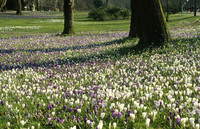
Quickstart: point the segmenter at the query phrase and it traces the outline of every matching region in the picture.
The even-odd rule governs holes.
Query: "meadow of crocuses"
[[[117,32],[80,32],[73,36],[69,36],[65,37],[52,35],[30,35],[18,37],[0,38],[0,128],[27,128],[31,129],[60,128],[73,129],[77,128],[84,129],[121,129],[144,128],[190,128],[199,129],[200,121],[200,40],[198,36],[198,30],[191,27],[183,29],[174,29],[170,30],[174,41],[167,43],[164,47],[141,51],[131,50],[138,40],[126,39],[128,32],[121,31]]]

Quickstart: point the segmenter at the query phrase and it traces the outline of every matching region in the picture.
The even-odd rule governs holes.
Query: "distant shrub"
[[[117,6],[113,6],[111,7],[106,8],[104,7],[96,8],[92,10],[88,13],[88,18],[92,18],[91,19],[96,21],[99,20],[97,21],[102,21],[109,17],[111,21],[113,19],[118,19],[120,17],[124,18],[122,19],[127,19],[129,18],[131,13],[130,12],[128,9],[125,9]]]
[[[120,11],[123,10],[119,7],[116,6],[112,7],[108,7],[107,9],[107,13],[111,20],[114,16],[114,19],[118,19],[119,15],[120,17]]]
[[[88,18],[90,18],[94,20],[102,21],[105,20],[105,19],[107,15],[105,9],[106,8],[101,7],[100,8],[96,8],[92,10],[88,13]]]
[[[122,19],[129,19],[130,15],[131,15],[130,11],[127,9],[123,9],[120,11],[120,15],[124,18]]]

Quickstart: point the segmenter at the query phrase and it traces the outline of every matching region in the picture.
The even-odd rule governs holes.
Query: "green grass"
[[[40,28],[36,30],[34,29],[26,29],[28,30],[21,29],[17,29],[10,31],[4,31],[0,30],[0,37],[20,36],[23,35],[41,34],[45,33],[52,34],[61,33],[63,30],[63,21],[64,17],[62,12],[24,12],[24,16],[17,16],[14,11],[10,11],[6,13],[1,13],[4,15],[0,15],[0,27],[24,26],[39,26]],[[75,12],[75,31],[77,32],[100,31],[129,31],[130,25],[130,19],[122,20],[123,19],[116,20],[96,21],[92,21],[88,18],[87,17],[88,12]],[[183,14],[176,14],[170,15],[168,25],[170,30],[171,29],[177,27],[183,27],[193,24],[191,25],[198,23],[199,16],[195,17],[194,18],[193,13],[185,13]],[[59,22],[47,22],[50,20],[59,20]]]

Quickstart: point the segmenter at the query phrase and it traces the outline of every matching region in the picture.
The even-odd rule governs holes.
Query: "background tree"
[[[1,6],[0,8],[1,12],[5,11],[3,9],[6,4],[7,0],[0,0],[0,6]]]
[[[22,15],[22,4],[21,0],[16,0],[18,1],[17,6],[17,10],[16,14],[18,15]]]
[[[169,9],[169,0],[166,0],[166,5],[167,3],[166,8],[166,13],[167,11],[166,20],[168,23],[169,19],[169,12],[170,14]]]
[[[58,0],[58,3],[59,11],[63,11],[63,0]]]
[[[39,8],[39,0],[36,0],[36,7],[37,11],[41,10]]]
[[[74,32],[74,0],[64,0],[64,29],[62,33],[63,34],[73,34]]]
[[[194,16],[196,16],[197,6],[197,2],[198,1],[194,0]]]
[[[131,8],[131,23],[130,28],[129,37],[135,38],[137,36],[136,31],[136,17],[135,12],[134,8],[135,10],[133,3],[134,5],[134,0],[131,0],[130,4]]]
[[[139,48],[142,48],[154,46],[159,46],[165,44],[163,43],[170,40],[170,35],[168,31],[164,15],[162,9],[161,5],[160,0],[132,0],[131,8],[133,8],[135,15],[136,33],[140,39],[138,45]]]
[[[183,12],[183,7],[184,3],[183,0],[180,0],[179,3],[179,11],[182,12]]]
[[[94,2],[93,3],[95,8],[98,8],[104,5],[102,0],[94,0]]]

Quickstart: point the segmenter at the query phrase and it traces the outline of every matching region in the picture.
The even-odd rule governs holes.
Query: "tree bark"
[[[169,20],[169,0],[166,0],[166,5],[167,3],[166,10],[167,14],[166,19],[167,23]]]
[[[136,30],[136,17],[135,13],[136,13],[134,9],[136,9],[132,7],[134,7],[133,3],[134,4],[133,0],[129,1],[131,2],[131,23],[130,28],[129,37],[133,38],[137,37]]]
[[[0,9],[2,13],[4,10],[5,9],[3,9],[7,2],[7,0],[2,0],[1,2],[1,6]]]
[[[73,34],[74,32],[74,0],[64,0],[64,29],[62,34]]]
[[[40,11],[39,6],[39,0],[36,0],[36,7],[37,11]]]
[[[149,47],[160,46],[164,44],[165,42],[170,40],[171,38],[169,32],[167,28],[167,25],[160,1],[161,0],[132,0],[133,4],[132,3],[132,8],[134,8],[136,20],[136,33],[140,39],[138,44],[137,46],[142,48]]]
[[[197,5],[197,1],[195,0],[194,1],[194,16],[196,16]]]
[[[59,11],[63,11],[63,0],[59,0],[58,3],[59,7]]]
[[[22,15],[22,5],[21,0],[18,0],[17,10],[16,14],[18,15]]]
[[[180,2],[179,5],[180,6],[179,9],[182,14],[183,12],[183,0],[178,1]]]

